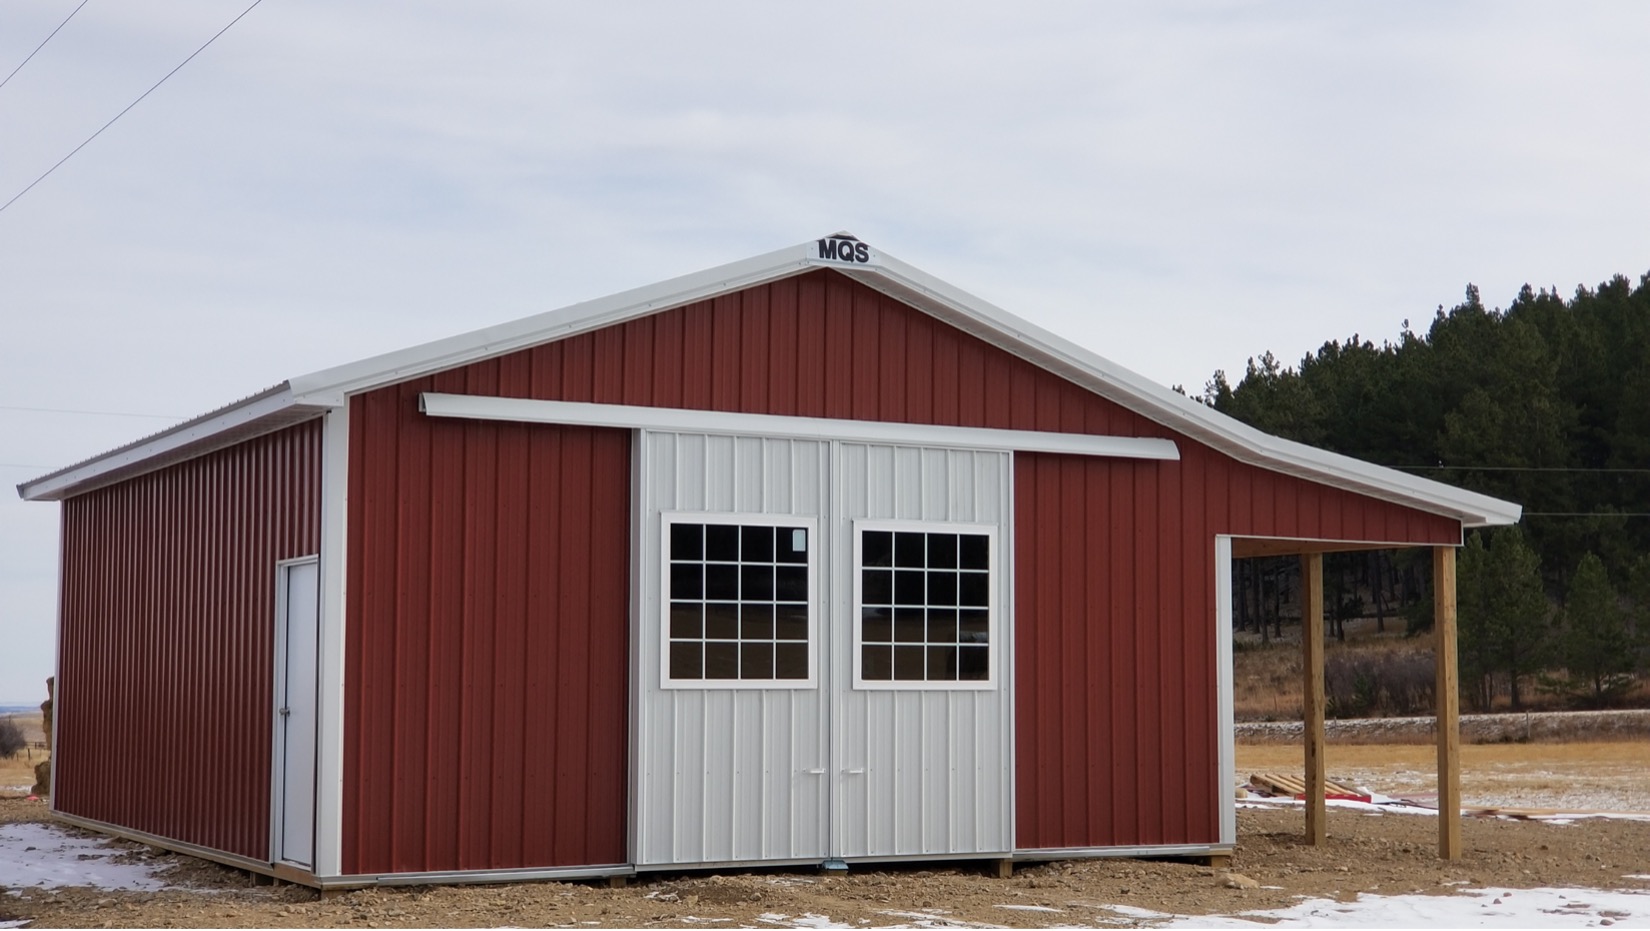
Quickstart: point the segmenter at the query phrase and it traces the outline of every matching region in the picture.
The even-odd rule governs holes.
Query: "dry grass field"
[[[1462,745],[1461,751],[1462,797],[1465,805],[1612,811],[1650,812],[1650,745],[1641,741]],[[1389,796],[1428,795],[1436,790],[1436,748],[1431,745],[1357,745],[1329,744],[1326,751],[1326,771],[1332,780],[1362,786],[1374,792]],[[1239,781],[1252,774],[1267,772],[1300,775],[1303,770],[1303,751],[1300,746],[1240,744],[1235,748]]]
[[[1235,636],[1233,659],[1235,717],[1239,722],[1301,720],[1302,667],[1298,628],[1285,627],[1283,639],[1264,643],[1253,632],[1242,632]],[[1431,632],[1405,638],[1403,621],[1388,619],[1385,632],[1378,632],[1373,619],[1360,619],[1346,622],[1347,638],[1344,642],[1330,637],[1325,644],[1326,661],[1342,653],[1418,653],[1430,659],[1435,645]],[[1560,698],[1541,691],[1531,680],[1524,690],[1522,711],[1553,711],[1566,710]],[[1650,678],[1645,678],[1627,699],[1626,707],[1650,707]],[[1507,696],[1500,693],[1491,711],[1511,711]],[[1463,704],[1463,713],[1473,710]]]

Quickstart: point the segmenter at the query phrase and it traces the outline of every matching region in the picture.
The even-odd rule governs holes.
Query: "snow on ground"
[[[1217,915],[1196,916],[1168,914],[1130,906],[1080,903],[1101,913],[1081,923],[1097,920],[1098,926],[1134,924],[1157,928],[1237,928],[1298,927],[1327,928],[1420,927],[1476,928],[1577,928],[1613,925],[1644,927],[1650,923],[1650,893],[1569,888],[1499,889],[1459,889],[1455,895],[1408,895],[1386,896],[1362,894],[1352,901],[1340,902],[1323,898],[1305,898],[1291,907]],[[883,911],[889,917],[914,921],[875,927],[933,929],[990,927],[952,920],[931,912]],[[756,919],[761,924],[800,928],[843,929],[855,926],[812,913],[796,917],[767,912]],[[1023,906],[997,906],[1032,911]],[[1043,907],[1035,911],[1059,912]]]
[[[1408,895],[1388,896],[1361,894],[1355,901],[1342,903],[1320,898],[1307,899],[1287,908],[1246,912],[1225,916],[1131,916],[1164,928],[1361,927],[1542,928],[1598,927],[1606,921],[1638,928],[1650,921],[1650,893],[1566,888],[1539,888],[1514,890],[1474,889],[1447,896]]]
[[[114,863],[113,859],[125,853],[103,838],[74,835],[54,825],[32,823],[0,824],[0,883],[11,888],[30,887],[90,886],[114,890],[153,891],[164,887],[165,883],[153,877],[153,866],[139,863]]]
[[[1437,816],[1435,808],[1410,803],[1403,800],[1377,794],[1371,796],[1371,803],[1345,799],[1326,799],[1325,805],[1373,814],[1395,813]],[[1501,817],[1538,821],[1554,824],[1570,824],[1577,820],[1597,818],[1633,821],[1650,821],[1650,815],[1632,812],[1586,811],[1562,811],[1553,813],[1533,814],[1524,813],[1497,815]],[[1288,798],[1251,796],[1236,802],[1238,808],[1266,808],[1284,806],[1304,806],[1304,800]]]

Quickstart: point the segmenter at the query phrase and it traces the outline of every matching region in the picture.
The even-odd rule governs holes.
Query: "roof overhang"
[[[1084,387],[1156,423],[1252,465],[1459,520],[1466,528],[1516,523],[1522,513],[1519,505],[1268,435],[1119,366],[1083,348],[877,250],[844,232],[712,269],[294,378],[265,392],[144,439],[19,486],[24,499],[56,500],[148,471],[307,419],[344,404],[349,395],[591,331],[720,295],[823,268],[833,269]]]
[[[286,383],[107,452],[19,485],[19,495],[26,500],[60,500],[199,456],[321,415],[326,408],[296,403]]]

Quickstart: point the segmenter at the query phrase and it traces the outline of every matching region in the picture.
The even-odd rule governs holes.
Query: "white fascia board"
[[[1467,527],[1515,524],[1523,511],[1519,505],[1267,434],[1156,383],[1044,329],[884,254],[876,265],[844,272],[867,285],[964,327],[1000,347],[1078,383],[1158,423],[1202,441],[1240,461],[1462,520]]]
[[[801,273],[816,265],[842,267],[843,263],[816,261],[816,243],[809,242],[730,264],[607,296],[291,379],[294,394],[301,399],[336,404],[349,393],[388,384],[624,322],[642,316]]]
[[[213,413],[202,416],[151,436],[18,486],[19,495],[26,500],[60,500],[79,487],[116,471],[161,458],[222,434],[250,426],[261,420],[298,406],[285,384]]]
[[[421,395],[421,410],[433,417],[559,424],[663,431],[787,437],[957,448],[1042,452],[1151,460],[1178,460],[1179,451],[1172,439],[1108,436],[824,418],[801,417],[449,394],[425,393]]]

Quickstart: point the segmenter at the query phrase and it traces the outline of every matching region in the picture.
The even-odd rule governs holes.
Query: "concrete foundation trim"
[[[634,866],[625,863],[584,867],[407,872],[403,873],[347,875],[317,879],[317,885],[323,889],[346,889],[379,886],[483,884],[553,880],[580,880],[634,875],[636,871]]]
[[[1104,847],[1052,848],[1014,851],[1014,860],[1046,860],[1112,858],[1130,858],[1230,856],[1236,848],[1232,844],[1184,844],[1179,845],[1124,846]]]
[[[277,876],[275,865],[268,862],[255,860],[236,854],[204,847],[54,810],[54,816],[62,822],[119,839],[135,842],[269,876]],[[298,878],[298,872],[286,866],[277,878],[309,885],[317,885],[312,876],[307,880]]]

